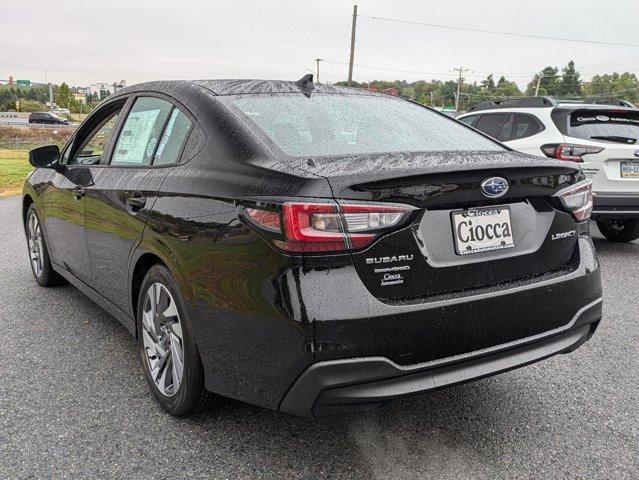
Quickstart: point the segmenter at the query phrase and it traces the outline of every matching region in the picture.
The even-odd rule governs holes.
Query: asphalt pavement
[[[578,351],[491,378],[397,402],[371,413],[313,419],[299,418],[229,400],[219,400],[202,413],[186,419],[173,418],[162,411],[148,392],[136,343],[124,327],[71,286],[49,289],[39,288],[31,276],[21,224],[19,196],[0,200],[0,478],[216,478],[224,479],[297,478],[365,479],[369,478],[534,479],[586,478],[590,479],[639,478],[639,242],[613,245],[594,233],[603,268],[604,296],[604,319],[593,339]]]

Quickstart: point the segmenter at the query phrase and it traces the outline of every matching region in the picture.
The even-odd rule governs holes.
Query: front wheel
[[[614,242],[630,242],[639,238],[639,219],[611,219],[609,220],[598,220],[597,225],[603,236],[608,240]]]
[[[200,356],[192,336],[190,326],[177,285],[168,269],[162,265],[154,265],[147,273],[142,283],[138,303],[138,334],[140,341],[142,359],[148,383],[155,397],[164,409],[175,416],[184,416],[199,410],[206,402],[208,395],[204,385],[204,374]]]

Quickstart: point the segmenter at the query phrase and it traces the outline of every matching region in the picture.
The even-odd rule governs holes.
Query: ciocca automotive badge
[[[481,183],[481,190],[484,195],[488,197],[495,198],[500,197],[506,194],[509,189],[509,184],[507,180],[501,177],[492,177],[485,180]]]

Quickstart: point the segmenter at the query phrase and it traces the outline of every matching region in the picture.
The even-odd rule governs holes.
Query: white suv
[[[599,104],[559,103],[547,97],[526,97],[520,99],[480,103],[456,119],[498,140],[513,149],[526,153],[580,163],[582,170],[593,182],[594,206],[592,217],[597,223],[602,234],[610,241],[625,242],[639,239],[639,110],[620,100],[617,105]]]

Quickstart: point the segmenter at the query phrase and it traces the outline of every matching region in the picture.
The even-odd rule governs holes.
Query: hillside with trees
[[[496,79],[492,73],[483,80],[471,82],[463,81],[460,96],[460,110],[466,110],[473,105],[483,101],[498,100],[523,96],[533,96],[537,93],[541,96],[551,96],[558,99],[571,99],[583,101],[606,100],[614,98],[626,100],[639,105],[639,80],[635,74],[630,72],[594,75],[590,81],[584,81],[577,70],[574,62],[570,61],[564,68],[548,66],[533,76],[523,92],[514,81],[501,76]],[[454,107],[458,81],[421,80],[410,83],[404,80],[386,81],[375,81],[369,82],[353,82],[354,87],[383,91],[389,89],[396,89],[400,95],[423,104],[444,107]],[[348,82],[338,82],[337,85],[345,86]]]

